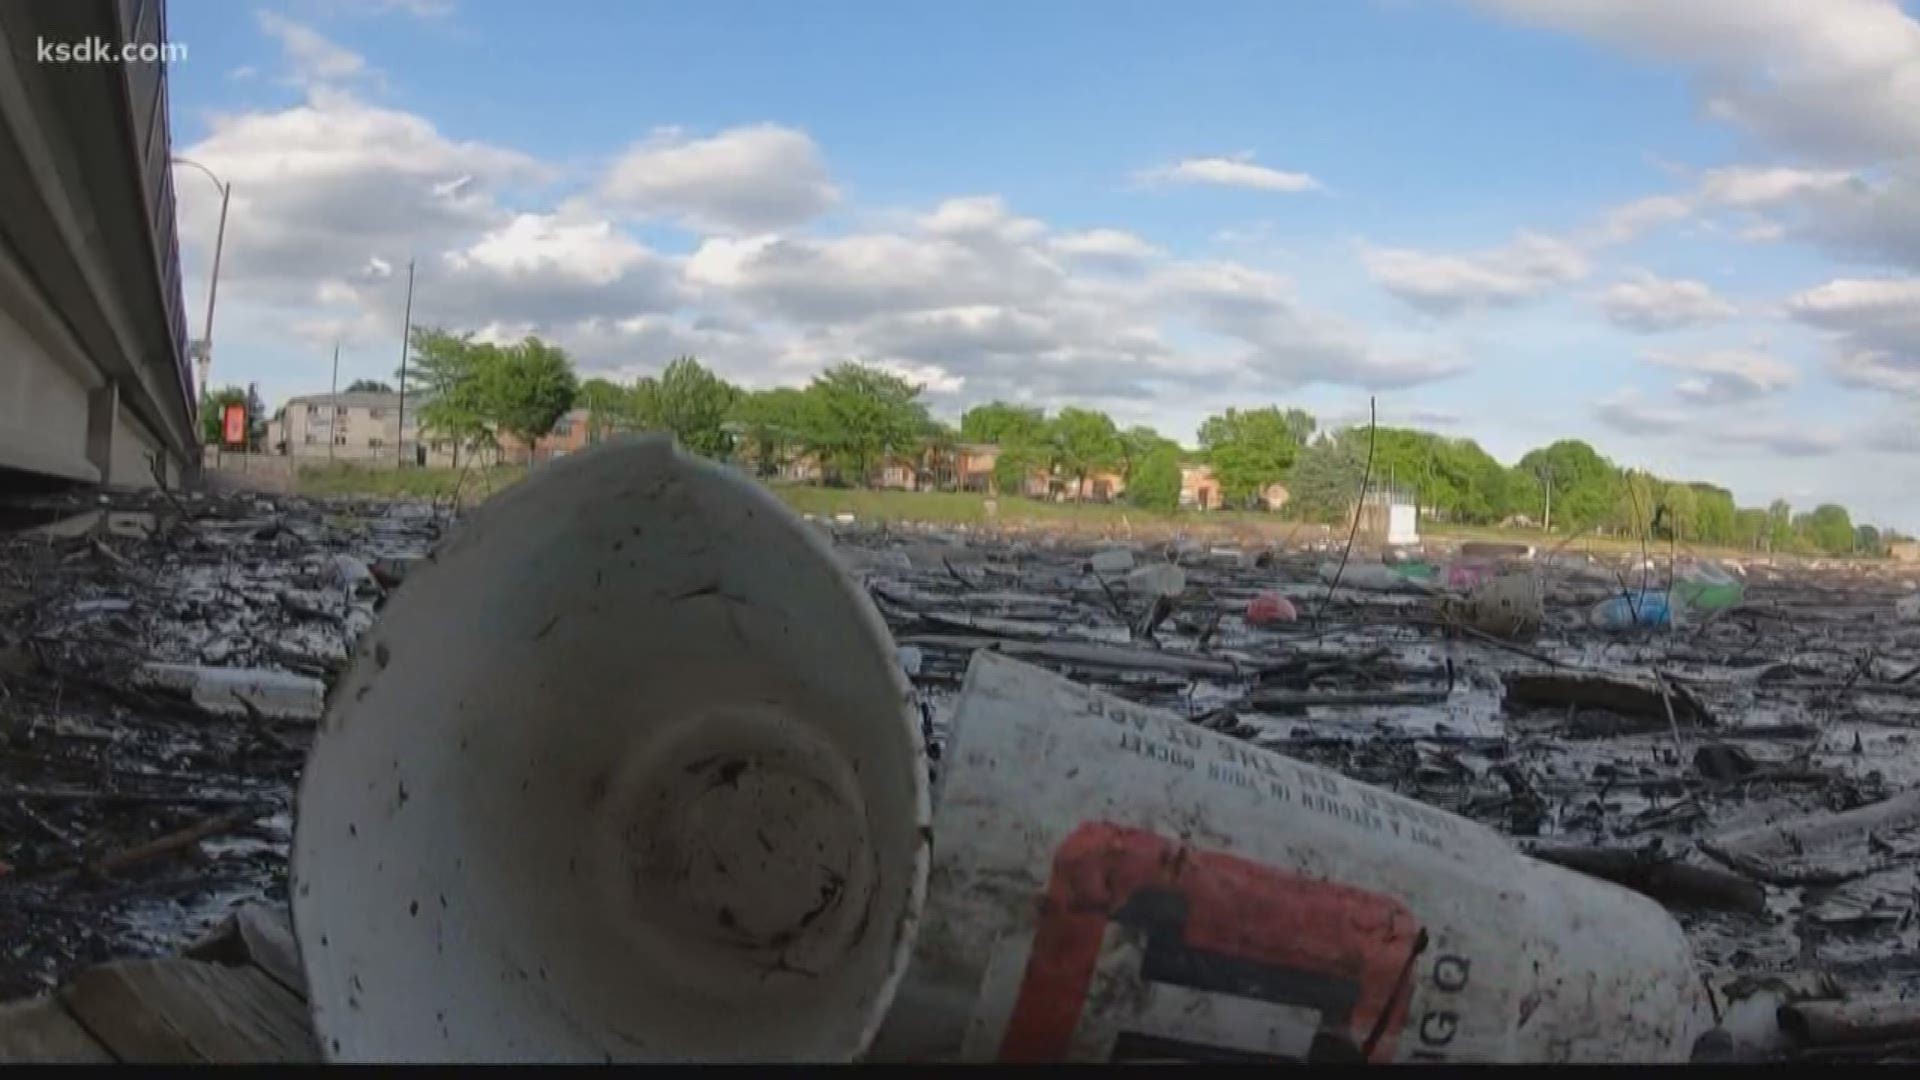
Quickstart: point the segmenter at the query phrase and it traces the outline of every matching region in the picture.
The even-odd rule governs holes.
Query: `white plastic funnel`
[[[902,975],[923,901],[930,839],[926,767],[917,719],[887,631],[863,593],[838,570],[827,545],[758,485],[653,438],[610,444],[559,460],[490,502],[405,580],[336,690],[302,784],[294,857],[293,909],[322,1050],[333,1060],[829,1060],[855,1057],[870,1041]]]

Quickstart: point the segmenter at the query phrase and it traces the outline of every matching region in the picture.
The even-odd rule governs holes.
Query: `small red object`
[[[1271,592],[1263,592],[1249,602],[1246,614],[1246,620],[1250,625],[1261,626],[1297,621],[1298,616],[1295,607],[1285,596]]]

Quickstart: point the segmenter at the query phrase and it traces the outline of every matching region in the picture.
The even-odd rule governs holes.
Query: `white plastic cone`
[[[883,623],[819,538],[758,485],[651,438],[598,447],[551,464],[485,506],[404,582],[336,691],[303,780],[295,845],[293,907],[321,1048],[333,1060],[828,1060],[855,1057],[871,1040],[901,977],[924,898],[930,832],[925,757],[911,696]]]

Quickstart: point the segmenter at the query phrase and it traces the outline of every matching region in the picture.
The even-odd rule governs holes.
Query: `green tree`
[[[571,361],[562,349],[531,336],[502,351],[480,367],[480,385],[485,417],[495,429],[512,435],[528,448],[552,430],[556,422],[573,406],[578,387]]]
[[[1860,554],[1875,557],[1884,556],[1886,552],[1880,532],[1874,525],[1862,524],[1855,528],[1855,550]]]
[[[1844,507],[1831,503],[1819,505],[1806,516],[1800,531],[1811,544],[1820,551],[1830,555],[1840,555],[1850,553],[1853,549],[1855,541],[1855,531],[1848,512]]]
[[[868,484],[872,470],[888,456],[916,454],[928,424],[926,405],[918,400],[922,388],[886,371],[846,361],[816,376],[808,386],[807,441],[860,486]]]
[[[1698,532],[1699,508],[1695,492],[1689,485],[1677,484],[1667,484],[1662,496],[1666,515],[1666,524],[1675,539],[1683,541],[1701,539]]]
[[[1285,479],[1301,449],[1295,434],[1300,422],[1289,425],[1288,415],[1271,406],[1242,412],[1232,409],[1207,419],[1199,428],[1198,439],[1221,487],[1223,500],[1231,505],[1251,505],[1268,486]]]
[[[394,389],[392,385],[384,381],[369,379],[356,379],[346,388],[346,392],[393,393]]]
[[[1733,542],[1750,550],[1755,550],[1761,547],[1768,536],[1770,519],[1768,511],[1756,508],[1741,508],[1735,510],[1733,517]]]
[[[1653,521],[1658,507],[1663,487],[1652,474],[1639,470],[1625,470],[1615,488],[1615,502],[1607,523],[1633,539],[1651,539]]]
[[[1346,522],[1360,491],[1365,471],[1365,431],[1355,440],[1350,429],[1341,436],[1319,439],[1299,452],[1290,474],[1288,512],[1302,520],[1334,524]]]
[[[1768,505],[1766,513],[1767,517],[1766,541],[1769,550],[1777,552],[1791,552],[1795,546],[1792,510],[1790,504],[1784,500],[1777,499]]]
[[[1117,426],[1105,413],[1072,407],[1061,409],[1050,425],[1051,440],[1056,450],[1059,467],[1075,480],[1074,497],[1078,501],[1086,478],[1092,473],[1119,467],[1123,459],[1123,448]]]
[[[1050,451],[1044,444],[1037,442],[1021,442],[1001,446],[993,467],[993,481],[996,492],[1005,496],[1025,496],[1027,492],[1027,481],[1037,471],[1047,470],[1050,466]]]
[[[631,421],[632,409],[632,395],[629,389],[603,377],[597,377],[583,381],[576,396],[575,406],[588,410],[589,441],[597,441]]]
[[[1740,542],[1736,527],[1736,509],[1731,492],[1711,484],[1695,482],[1688,485],[1694,493],[1696,513],[1691,536],[1701,542],[1715,544],[1732,544]]]
[[[994,401],[973,408],[962,414],[959,436],[965,442],[992,444],[1029,443],[1038,441],[1043,435],[1046,425],[1046,417],[1041,409],[1018,406],[998,401]]]
[[[1162,436],[1150,426],[1138,425],[1120,433],[1121,463],[1121,472],[1130,485],[1135,471],[1145,458],[1157,450],[1171,447],[1177,460],[1179,448],[1177,443]]]
[[[1132,504],[1147,510],[1169,514],[1178,508],[1182,482],[1179,448],[1168,440],[1143,454],[1132,467],[1126,494]]]
[[[412,399],[417,400],[421,432],[448,438],[454,443],[456,464],[461,450],[494,444],[492,407],[487,384],[491,369],[503,359],[503,351],[493,344],[473,342],[471,334],[458,334],[437,328],[415,327],[411,333],[409,361],[402,384]]]
[[[1552,523],[1564,526],[1570,533],[1607,522],[1618,508],[1620,475],[1615,466],[1586,443],[1579,440],[1563,440],[1530,452],[1521,458],[1517,468],[1550,486]],[[1541,506],[1528,510],[1545,515],[1547,491],[1543,486]]]
[[[682,447],[710,458],[725,458],[731,451],[732,437],[725,429],[741,391],[703,366],[694,357],[682,357],[669,363],[658,379],[640,379],[633,395],[636,418],[643,428],[670,432]]]
[[[1288,408],[1282,416],[1287,428],[1297,445],[1304,446],[1311,440],[1317,429],[1317,420],[1309,413],[1299,408]]]
[[[775,475],[796,454],[805,450],[808,400],[804,392],[793,388],[776,388],[768,390],[742,393],[736,400],[731,416],[737,435],[737,445],[752,461],[756,474],[763,477]]]

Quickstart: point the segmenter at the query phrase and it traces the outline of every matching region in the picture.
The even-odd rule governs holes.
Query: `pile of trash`
[[[198,934],[237,902],[284,899],[293,789],[327,691],[389,590],[448,524],[429,504],[315,501],[286,497],[87,493],[0,503],[0,888],[0,998],[43,991],[77,968],[106,959],[167,953]]]
[[[937,772],[961,680],[976,649],[1045,666],[1077,682],[1494,827],[1534,856],[1633,888],[1667,905],[1680,919],[1730,1042],[1720,1050],[1739,1059],[1910,1058],[1920,1036],[1920,1006],[1897,1005],[1920,986],[1920,754],[1920,620],[1914,619],[1915,582],[1892,567],[1729,565],[1696,560],[1544,555],[1528,550],[1385,561],[1374,555],[1172,544],[1091,543],[1035,537],[1011,542],[959,532],[822,523],[887,620],[919,695]]]

